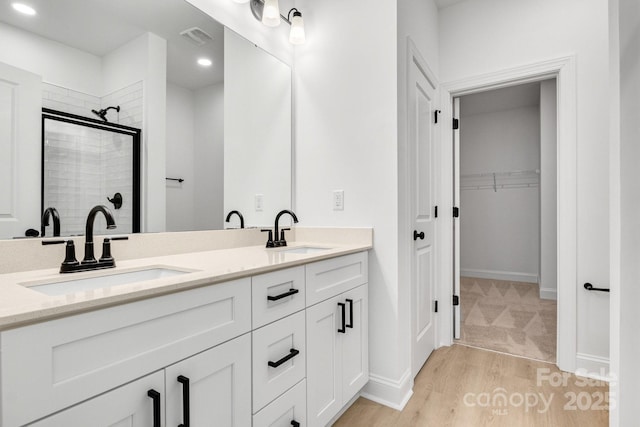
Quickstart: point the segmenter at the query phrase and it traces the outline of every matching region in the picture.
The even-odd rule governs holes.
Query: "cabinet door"
[[[342,341],[342,368],[343,390],[343,404],[347,403],[367,382],[369,378],[368,353],[368,287],[364,285],[339,296],[341,301],[346,302],[346,334],[339,334]]]
[[[113,390],[90,400],[29,425],[36,427],[80,427],[84,426],[103,427],[149,427],[154,425],[154,401],[148,395],[149,390],[154,390],[160,393],[157,404],[161,405],[164,400],[164,372],[160,371]],[[160,407],[158,411],[160,418],[165,411]],[[157,425],[164,425],[163,420],[160,420]]]
[[[268,405],[253,416],[253,427],[290,427],[296,425],[303,427],[307,427],[306,418],[306,382],[303,380]]]
[[[342,361],[339,345],[338,335],[343,335],[337,331],[342,325],[342,309],[338,305],[339,297],[335,297],[306,309],[307,335],[307,422],[310,427],[319,426],[324,427],[341,408],[343,404],[342,393],[341,365]]]
[[[251,338],[249,333],[225,343],[166,368],[167,426],[176,426],[183,423],[186,405],[184,390],[188,388],[189,399],[188,406],[191,425],[196,426],[214,425],[222,427],[245,427],[251,425]],[[182,382],[178,382],[178,377],[184,377]],[[184,383],[184,378],[188,379],[188,385]]]

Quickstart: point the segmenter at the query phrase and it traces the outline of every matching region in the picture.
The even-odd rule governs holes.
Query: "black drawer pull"
[[[148,397],[150,397],[153,401],[153,427],[161,427],[161,394],[157,391],[153,389],[149,389],[147,393]]]
[[[349,323],[347,324],[346,325],[347,328],[353,328],[353,300],[351,299],[346,299],[346,302],[349,303],[349,310],[350,314],[349,315]]]
[[[346,314],[346,305],[343,303],[338,303],[338,307],[339,305],[341,308],[341,328],[337,330],[340,333],[346,333],[345,323],[346,319],[345,320]]]
[[[267,296],[267,299],[270,301],[276,301],[289,296],[299,293],[299,290],[297,289],[290,289],[290,290],[282,294],[275,296]]]
[[[291,359],[300,353],[299,350],[295,349],[290,349],[290,353],[279,360],[275,362],[269,361],[268,362],[268,366],[275,368],[281,365],[287,361]]]
[[[190,427],[190,409],[189,382],[189,378],[182,375],[177,377],[177,381],[181,383],[183,387],[183,423],[178,425],[178,427]]]
[[[292,426],[295,427],[300,427],[300,423],[294,420],[292,420],[291,423]]]

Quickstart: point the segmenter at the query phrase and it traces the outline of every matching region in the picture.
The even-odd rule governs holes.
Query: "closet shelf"
[[[535,170],[500,171],[472,174],[464,174],[460,176],[460,190],[493,190],[494,192],[500,189],[534,188],[539,186],[540,182],[540,171],[537,169]]]

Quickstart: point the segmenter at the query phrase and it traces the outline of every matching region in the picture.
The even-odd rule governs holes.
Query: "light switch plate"
[[[333,210],[344,210],[344,190],[335,190],[333,193]]]
[[[264,205],[264,198],[263,194],[255,194],[254,203],[255,201],[255,211],[259,212],[263,211]]]

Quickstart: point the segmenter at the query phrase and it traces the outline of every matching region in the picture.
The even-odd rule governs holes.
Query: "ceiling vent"
[[[192,27],[181,32],[180,35],[187,39],[194,44],[198,46],[202,46],[208,42],[213,40],[213,37],[203,30],[197,27]]]

